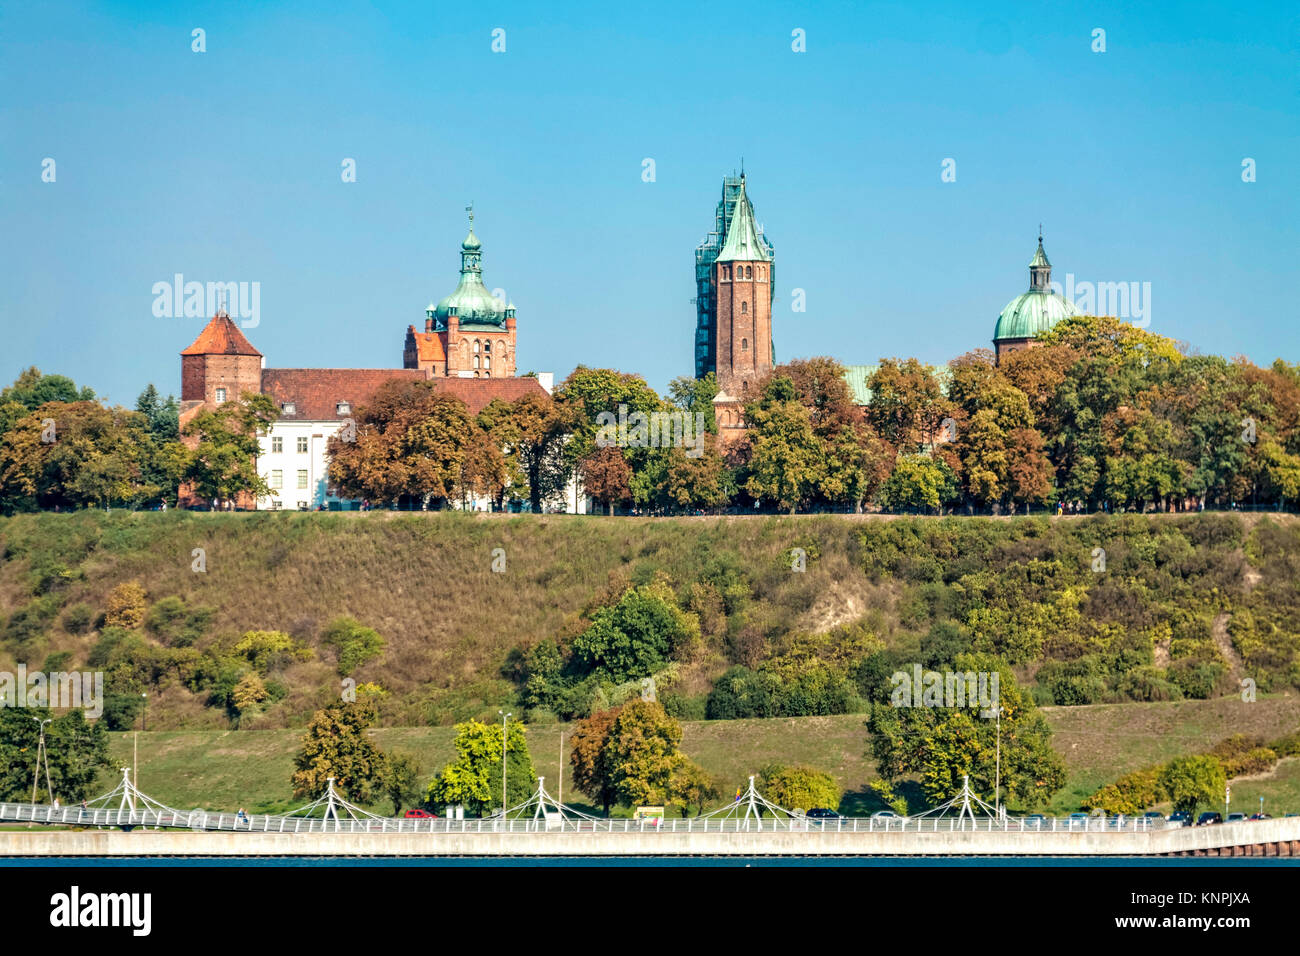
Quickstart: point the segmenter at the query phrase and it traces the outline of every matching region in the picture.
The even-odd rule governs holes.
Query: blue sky
[[[154,317],[152,285],[181,272],[188,280],[260,282],[260,326],[247,332],[272,367],[400,367],[404,330],[455,286],[467,202],[474,200],[488,288],[504,288],[518,307],[520,369],[566,373],[580,363],[640,372],[657,388],[693,369],[693,250],[711,224],[722,176],[744,162],[758,217],[777,248],[777,360],[827,353],[850,365],[899,354],[937,363],[989,342],[998,311],[1024,288],[1040,220],[1057,280],[1151,283],[1150,329],[1211,353],[1300,361],[1300,317],[1294,288],[1300,214],[1300,11],[1293,3],[1169,4],[1163,13],[1112,3],[649,4],[538,7],[512,4],[4,4],[0,22],[0,205],[3,227],[0,381],[33,363],[129,404],[148,381],[179,394],[179,356],[204,320]],[[356,159],[357,183],[340,181],[343,158]],[[205,29],[207,53],[191,52],[193,28]],[[956,182],[940,182],[943,159],[956,160]],[[1242,182],[1243,158],[1256,160],[1257,182]],[[1106,30],[1106,53],[1091,51],[1093,29]],[[44,158],[56,160],[56,182],[41,182]],[[806,290],[806,312],[791,312],[794,288]],[[806,53],[791,51],[793,29],[806,31]],[[491,51],[493,29],[505,29],[506,52]],[[656,181],[642,182],[642,159],[655,159]]]

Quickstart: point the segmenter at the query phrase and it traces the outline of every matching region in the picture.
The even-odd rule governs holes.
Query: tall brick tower
[[[722,195],[716,207],[714,227],[697,247],[695,256],[697,323],[695,339],[695,376],[700,379],[711,372],[718,373],[718,289],[715,266],[728,237],[738,209],[744,207],[752,226],[754,220],[753,209],[746,193],[744,203],[740,202],[744,173],[739,176],[724,176]],[[766,274],[770,293],[774,288],[774,247],[766,236],[758,232],[759,248],[767,260]]]
[[[742,172],[725,239],[712,264],[710,279],[714,328],[711,342],[714,352],[711,371],[715,372],[720,394],[714,400],[715,415],[724,441],[736,437],[743,427],[743,404],[756,398],[756,383],[775,365],[772,340],[773,256],[771,248],[758,229]]]

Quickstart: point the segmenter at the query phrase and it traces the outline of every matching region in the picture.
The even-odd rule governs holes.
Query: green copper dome
[[[1029,291],[1017,296],[1003,309],[997,320],[993,341],[1035,337],[1051,328],[1062,319],[1079,314],[1078,309],[1063,296],[1052,292]]]
[[[995,325],[994,342],[1007,340],[1032,338],[1050,329],[1063,319],[1080,314],[1072,302],[1050,288],[1051,265],[1044,251],[1040,234],[1037,249],[1030,263],[1031,289],[1015,298],[1002,310]]]
[[[454,308],[460,327],[477,325],[503,327],[507,317],[506,304],[493,296],[482,282],[481,267],[481,243],[474,233],[471,225],[470,232],[462,244],[460,281],[455,289],[425,313],[434,319],[436,329],[441,330],[447,328],[447,320]]]

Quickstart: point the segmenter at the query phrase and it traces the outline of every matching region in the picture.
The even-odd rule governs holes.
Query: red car
[[[419,808],[413,808],[406,811],[403,817],[410,819],[437,819],[437,815]]]

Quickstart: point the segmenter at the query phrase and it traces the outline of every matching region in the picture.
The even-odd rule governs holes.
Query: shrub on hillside
[[[349,676],[361,665],[382,653],[386,644],[384,638],[375,630],[365,626],[351,617],[340,617],[331,622],[322,637],[322,643],[337,650],[338,672],[341,676]]]
[[[149,610],[144,623],[146,629],[155,637],[172,647],[187,647],[193,645],[206,634],[216,610],[206,606],[189,607],[183,599],[177,596],[168,596],[155,603]]]
[[[1167,670],[1168,679],[1179,688],[1186,697],[1198,699],[1208,699],[1213,696],[1225,673],[1225,669],[1222,664],[1188,659],[1175,660]]]
[[[117,585],[109,595],[105,616],[106,626],[124,628],[130,630],[138,629],[144,622],[146,613],[146,594],[144,588],[136,581],[128,581]]]
[[[1159,786],[1160,767],[1154,767],[1126,774],[1114,783],[1103,787],[1082,801],[1081,806],[1084,811],[1099,809],[1109,814],[1119,813],[1136,816],[1165,798]]]
[[[62,619],[62,626],[69,634],[81,635],[88,631],[94,619],[95,613],[91,607],[84,603],[77,603],[70,606],[65,612]]]
[[[32,646],[45,635],[49,626],[57,615],[58,605],[51,595],[33,599],[10,616],[3,633],[4,642],[20,655],[28,654]]]

